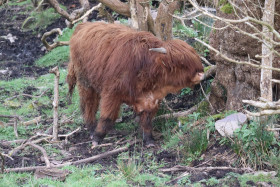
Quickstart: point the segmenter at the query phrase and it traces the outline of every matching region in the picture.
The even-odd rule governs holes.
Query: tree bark
[[[156,36],[160,38],[165,41],[173,38],[172,31],[173,18],[172,15],[175,11],[179,9],[180,5],[180,1],[171,1],[169,4],[169,1],[163,0],[160,4],[160,5],[158,9],[158,13],[155,22],[155,28]]]
[[[272,70],[262,69],[261,72],[261,81],[260,83],[261,97],[264,98],[269,101],[272,101],[272,96],[273,98],[272,91],[272,81],[271,83],[272,75]],[[274,26],[274,18],[275,4],[275,0],[266,0],[265,3],[263,15],[263,21],[268,23],[269,25]],[[269,52],[272,51],[269,49],[273,48],[272,44],[267,41],[264,41],[266,42],[262,44],[262,65],[272,67],[273,61],[273,53]],[[269,40],[273,40],[273,33],[269,31],[269,29],[265,26],[263,26],[263,31],[269,39]]]
[[[130,9],[129,5],[118,0],[97,0],[109,8],[118,13],[125,16],[129,17],[131,16]]]
[[[244,108],[242,100],[255,100],[259,98],[261,94],[260,82],[261,80],[261,70],[245,65],[238,65],[230,63],[214,53],[210,52],[212,60],[216,61],[217,69],[216,76],[213,82],[212,82],[210,98],[209,99],[214,108],[213,113],[225,110],[240,110]],[[257,61],[261,60],[255,56],[258,55],[262,56],[262,44],[255,39],[251,38],[240,33],[229,27],[223,30],[213,30],[210,36],[210,45],[219,50],[224,54],[233,59],[247,61],[250,59]],[[260,3],[264,3],[264,0],[261,1],[257,0],[247,0],[245,1],[235,1],[235,4],[239,7],[236,13],[240,16],[246,16],[246,13],[251,16],[253,15],[257,18],[262,18],[264,7],[253,6]],[[218,9],[217,16],[229,19],[239,19],[234,12],[230,14],[225,14]],[[254,33],[250,27],[243,23],[238,23],[236,26],[250,33]],[[273,60],[273,67],[280,68],[280,57],[278,57]],[[276,15],[275,20],[275,29],[280,30],[280,19]],[[225,26],[224,22],[216,21],[214,27],[221,28]],[[275,7],[276,13],[280,14],[280,1],[277,1]],[[273,78],[278,79],[280,78],[280,73],[275,71],[273,74]],[[279,95],[280,88],[275,86],[273,91]],[[262,32],[262,27],[258,24],[257,28]],[[246,12],[246,11],[249,6],[250,11]],[[275,49],[278,52],[279,48]],[[246,7],[244,3],[246,3]]]

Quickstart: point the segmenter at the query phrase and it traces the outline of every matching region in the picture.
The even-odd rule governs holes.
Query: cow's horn
[[[167,50],[165,48],[161,47],[159,48],[150,48],[149,51],[153,51],[166,54],[167,52]]]

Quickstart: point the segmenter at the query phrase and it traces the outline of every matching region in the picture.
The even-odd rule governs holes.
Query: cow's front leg
[[[143,131],[143,138],[145,146],[150,147],[151,147],[155,146],[154,141],[152,134],[152,128],[153,130],[152,124],[152,120],[155,115],[157,111],[157,108],[156,108],[152,110],[145,110],[140,113],[140,122],[139,122]]]
[[[94,146],[98,145],[103,140],[107,133],[111,130],[114,125],[119,113],[120,106],[120,102],[118,101],[116,97],[110,96],[104,97],[104,95],[101,99],[100,106],[100,118],[93,134],[91,137],[93,141],[92,144]]]

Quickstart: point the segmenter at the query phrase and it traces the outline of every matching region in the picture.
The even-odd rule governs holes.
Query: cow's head
[[[158,48],[150,48],[149,51],[152,51],[157,52],[161,54],[156,61],[159,63],[163,64],[162,68],[166,68],[170,70],[169,76],[170,74],[170,80],[171,78],[171,74],[174,74],[175,78],[177,76],[181,81],[184,86],[192,87],[195,85],[200,83],[204,78],[204,72],[202,64],[199,57],[193,48],[189,46],[189,45],[179,40],[179,44],[181,45],[184,50],[182,51],[177,48],[182,47],[177,45],[176,44],[176,48],[174,50],[174,46],[170,46],[167,48],[162,47]],[[182,45],[182,42],[185,44]]]

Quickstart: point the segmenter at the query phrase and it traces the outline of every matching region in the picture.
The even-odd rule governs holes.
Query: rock
[[[8,70],[0,70],[0,74],[5,75],[6,75],[10,76],[12,73],[12,71]]]
[[[215,126],[216,130],[223,136],[232,136],[234,131],[239,128],[243,124],[247,121],[247,116],[245,114],[241,113],[235,113],[237,114],[232,114],[223,119],[216,121]]]
[[[12,43],[16,42],[14,41],[18,39],[17,38],[16,36],[12,36],[12,34],[10,33],[6,36],[2,36],[0,37],[10,41]]]

